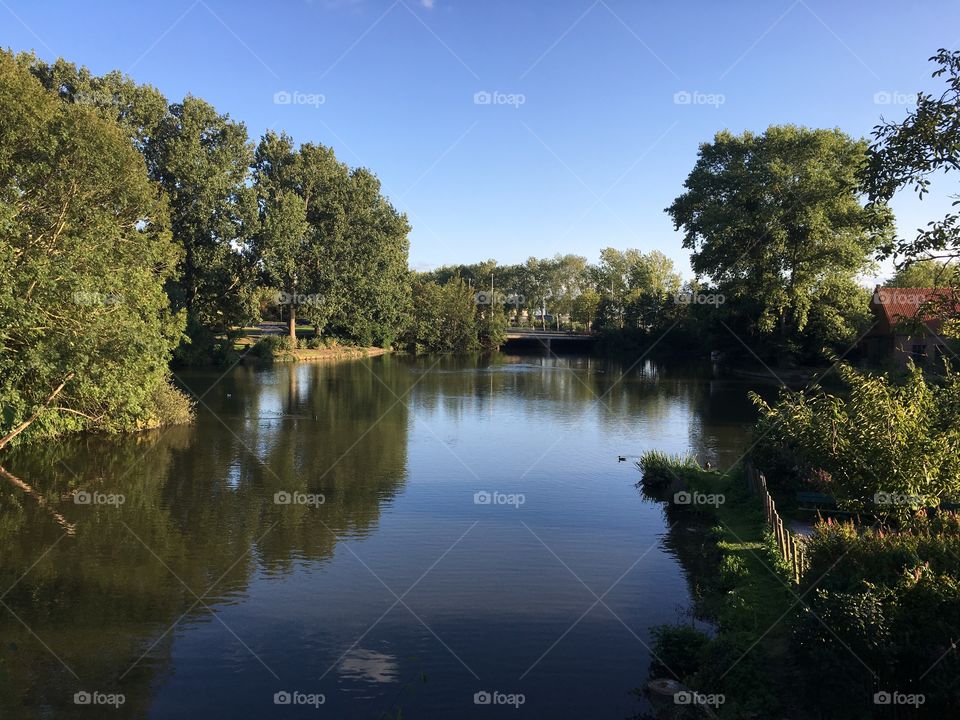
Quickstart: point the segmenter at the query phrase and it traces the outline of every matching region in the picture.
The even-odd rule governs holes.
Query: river
[[[746,449],[753,412],[743,382],[645,363],[636,366],[585,357],[499,356],[472,359],[384,357],[334,364],[279,365],[184,373],[180,379],[201,398],[195,424],[123,438],[86,437],[17,449],[4,458],[4,468],[36,489],[36,497],[0,480],[0,717],[226,718],[299,717],[322,718],[628,718],[648,709],[631,691],[647,679],[651,626],[677,620],[691,604],[689,582],[668,541],[664,509],[638,492],[635,457],[645,450],[690,451],[724,469]]]

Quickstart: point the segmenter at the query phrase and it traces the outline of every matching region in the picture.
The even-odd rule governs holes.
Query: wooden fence
[[[780,554],[791,569],[794,583],[799,583],[806,568],[806,560],[803,546],[787,528],[777,510],[775,502],[768,490],[765,477],[750,464],[746,464],[745,472],[748,485],[752,492],[760,499],[763,506],[766,520],[774,535]]]

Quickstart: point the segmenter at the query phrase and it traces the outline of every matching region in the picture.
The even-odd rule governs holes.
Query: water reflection
[[[529,692],[528,713],[558,717],[625,716],[641,707],[626,691],[643,681],[647,650],[624,630],[623,621],[641,638],[653,623],[668,621],[689,597],[656,504],[641,504],[632,488],[635,470],[614,458],[648,449],[689,450],[720,465],[738,458],[752,413],[743,386],[643,363],[636,367],[589,358],[518,357],[415,359],[386,357],[337,365],[307,364],[193,373],[182,379],[202,399],[194,425],[125,438],[79,438],[20,449],[4,458],[5,468],[32,485],[47,507],[6,481],[0,484],[0,638],[0,714],[4,717],[89,716],[90,708],[73,704],[76,691],[123,692],[126,700],[114,717],[257,716],[271,712],[272,692],[291,686],[326,692],[328,713],[376,717],[399,701],[406,716],[470,715],[472,694],[492,683]],[[473,505],[473,493],[481,489],[526,493],[527,505],[512,513]],[[322,506],[275,503],[277,493],[323,496]],[[584,585],[600,594],[616,582],[607,604],[569,628],[594,602]],[[124,498],[122,504],[75,504],[77,491]],[[432,679],[421,692],[396,694],[424,671]],[[577,680],[590,685],[563,699],[554,690]],[[77,527],[73,537],[50,515],[51,508]]]

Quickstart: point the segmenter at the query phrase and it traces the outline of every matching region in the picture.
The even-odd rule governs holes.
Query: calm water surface
[[[645,450],[692,451],[724,468],[740,456],[753,415],[744,385],[646,364],[635,368],[596,359],[501,356],[474,360],[385,357],[335,365],[309,364],[186,374],[182,380],[203,399],[194,425],[123,439],[86,438],[20,450],[4,459],[6,469],[35,488],[38,498],[0,480],[0,717],[223,718],[269,717],[403,718],[627,718],[648,709],[629,691],[647,679],[651,626],[675,620],[690,604],[688,581],[671,548],[663,508],[637,492],[634,462],[617,463],[617,455],[636,456]],[[81,691],[124,694],[120,708],[75,705],[74,694]],[[476,705],[475,693],[523,694],[522,707]],[[324,695],[321,707],[274,704],[277,692]],[[77,491],[92,494],[89,506],[73,501]],[[61,523],[75,524],[76,535],[66,535]]]

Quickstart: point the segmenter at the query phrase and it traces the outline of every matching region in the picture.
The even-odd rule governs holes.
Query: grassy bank
[[[249,359],[274,362],[316,362],[342,360],[377,356],[387,353],[388,349],[377,347],[366,347],[342,344],[334,340],[309,338],[299,339],[296,348],[292,348],[290,340],[286,335],[262,335],[258,337],[242,337],[238,341],[235,349]]]
[[[790,635],[797,604],[786,567],[781,564],[773,539],[767,529],[759,502],[747,489],[742,472],[737,469],[725,475],[686,466],[677,467],[673,485],[666,491],[667,511],[672,533],[678,535],[686,550],[677,553],[689,574],[694,597],[693,619],[709,621],[715,628],[713,635],[699,631],[692,623],[662,626],[654,630],[656,656],[650,676],[676,679],[700,695],[724,698],[709,709],[721,718],[767,717],[801,717],[795,710],[800,699],[795,689],[795,670],[790,653]],[[668,704],[663,715],[670,718],[703,717],[704,707]],[[692,531],[696,540],[687,539]]]

